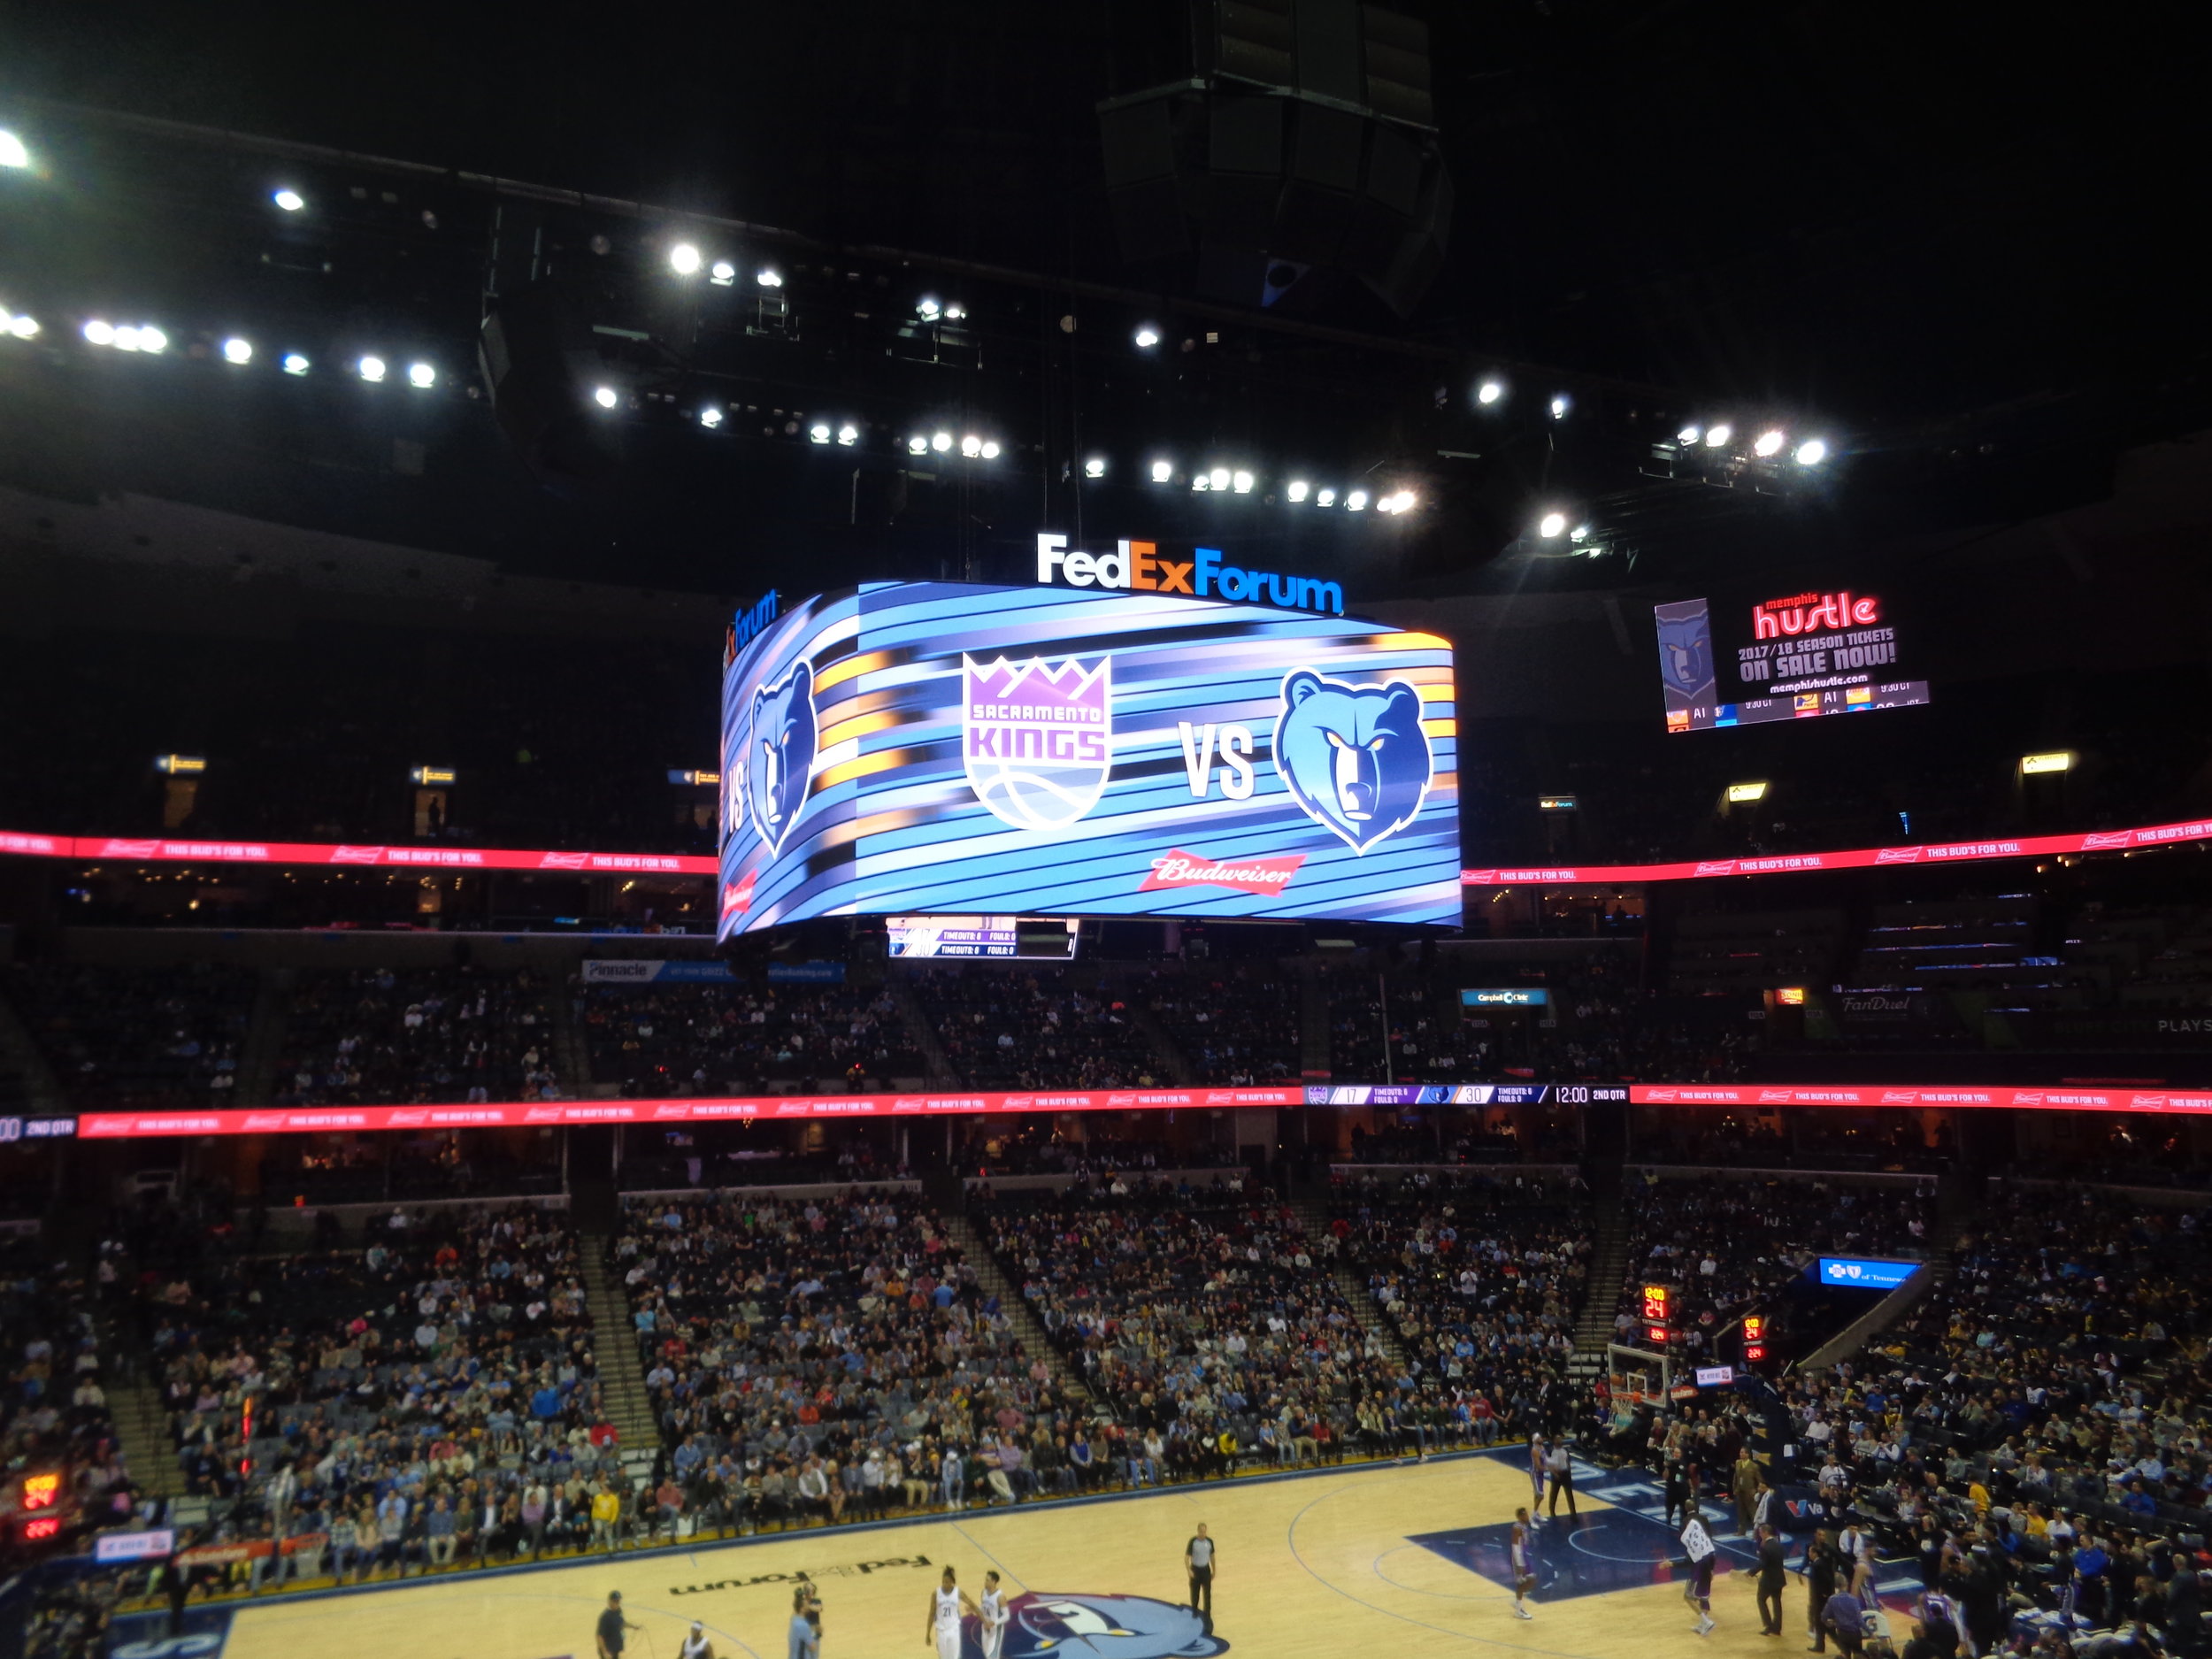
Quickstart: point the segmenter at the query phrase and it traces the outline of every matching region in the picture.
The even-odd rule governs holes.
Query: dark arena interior
[[[0,1659],[857,1659],[911,1650],[914,1610],[938,1659],[1752,1653],[2124,1659],[2212,1653],[2212,351],[2181,181],[2206,143],[2186,36],[2171,15],[1584,0],[1120,0],[1103,5],[377,9],[0,8]]]

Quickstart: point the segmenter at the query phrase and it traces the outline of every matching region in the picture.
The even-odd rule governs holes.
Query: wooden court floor
[[[1122,1499],[960,1514],[874,1527],[808,1532],[479,1576],[453,1576],[235,1607],[222,1659],[591,1659],[595,1619],[609,1589],[620,1589],[634,1623],[629,1659],[675,1659],[692,1619],[703,1621],[721,1658],[783,1659],[794,1575],[809,1573],[825,1598],[824,1659],[924,1654],[926,1596],[946,1563],[978,1594],[987,1569],[999,1570],[1020,1614],[1005,1643],[1005,1659],[1066,1653],[1102,1659],[1207,1659],[1210,1655],[1456,1655],[1498,1650],[1587,1659],[1671,1659],[1672,1655],[1803,1652],[1805,1592],[1793,1575],[1782,1638],[1760,1635],[1748,1574],[1724,1571],[1715,1586],[1716,1632],[1700,1639],[1665,1559],[1672,1540],[1656,1521],[1584,1497],[1580,1526],[1550,1528],[1539,1545],[1544,1578],[1529,1623],[1512,1617],[1510,1592],[1480,1571],[1530,1486],[1515,1451],[1168,1491]],[[1184,1542],[1206,1520],[1220,1550],[1212,1640],[1182,1607]]]

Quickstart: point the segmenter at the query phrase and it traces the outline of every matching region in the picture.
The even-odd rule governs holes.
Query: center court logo
[[[1085,1659],[1205,1659],[1229,1650],[1228,1641],[1206,1632],[1200,1617],[1192,1609],[1142,1596],[1036,1593],[1016,1596],[1007,1605],[1010,1617],[1002,1647],[1003,1659],[1041,1659],[1045,1655],[1079,1655]],[[980,1655],[972,1624],[963,1647],[966,1655]]]
[[[1057,830],[1079,820],[1098,802],[1111,769],[1111,657],[1101,657],[1087,665],[1073,657],[1051,664],[1041,657],[1018,663],[1002,657],[987,664],[963,654],[963,751],[966,774],[979,803],[1017,830]]]

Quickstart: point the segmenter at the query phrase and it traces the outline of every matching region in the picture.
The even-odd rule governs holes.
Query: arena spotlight
[[[35,338],[41,331],[41,326],[35,319],[27,314],[14,314],[7,320],[7,332],[14,338],[27,341]]]
[[[594,403],[603,410],[614,410],[618,401],[618,395],[612,387],[601,386],[594,389],[592,396]]]
[[[757,274],[756,280],[758,286],[764,288],[780,288],[784,284],[784,278],[775,267],[762,267]]]
[[[1191,481],[1191,487],[1194,492],[1202,493],[1207,492],[1210,487],[1210,481],[1209,474],[1202,472],[1194,473]]]
[[[370,383],[380,383],[386,378],[388,365],[382,359],[373,355],[367,355],[358,359],[356,367],[360,378]]]
[[[1568,527],[1567,516],[1562,512],[1555,511],[1545,513],[1539,521],[1538,529],[1540,536],[1546,539],[1555,539],[1564,533]]]
[[[944,314],[946,320],[952,321],[965,320],[967,314],[964,307],[956,302],[945,306]]]
[[[819,445],[826,445],[830,442],[833,435],[831,427],[826,422],[815,422],[809,429],[809,436],[811,442]]]
[[[1755,453],[1761,457],[1770,457],[1779,453],[1785,446],[1786,440],[1786,434],[1778,429],[1768,429],[1757,437],[1753,446]]]
[[[1556,394],[1550,399],[1548,408],[1551,417],[1555,420],[1564,419],[1571,408],[1571,400],[1565,393]]]
[[[0,129],[0,167],[13,169],[27,169],[30,165],[31,158],[27,147],[18,134],[6,129]]]
[[[696,273],[702,266],[702,257],[697,248],[690,243],[678,243],[670,250],[669,258],[672,268],[679,274],[687,276]]]
[[[718,429],[724,420],[724,412],[718,406],[708,405],[699,411],[698,419],[703,427],[709,430]]]
[[[850,447],[856,442],[859,430],[852,424],[848,422],[841,425],[836,434],[836,441],[839,445],[844,447]]]
[[[296,377],[306,375],[311,366],[309,358],[298,352],[286,354],[281,365],[286,373]]]
[[[1215,466],[1207,475],[1210,487],[1217,491],[1229,488],[1231,481],[1231,474],[1229,469]]]
[[[411,364],[408,371],[408,379],[411,385],[419,389],[428,389],[434,387],[437,379],[437,373],[434,365],[424,362]]]
[[[1365,491],[1355,489],[1346,495],[1344,504],[1347,511],[1363,511],[1368,504],[1369,496]]]
[[[114,342],[115,332],[113,326],[102,319],[91,319],[84,323],[81,329],[82,336],[88,342],[96,346],[110,346]]]
[[[282,211],[289,213],[302,211],[305,205],[305,199],[299,192],[288,187],[275,190],[271,198],[274,205]]]
[[[1732,433],[1732,428],[1724,422],[1710,426],[1705,433],[1703,442],[1708,448],[1720,448],[1727,443]]]
[[[1677,434],[1678,443],[1686,446],[1694,445],[1700,441],[1701,434],[1701,428],[1694,424],[1684,426]]]
[[[1333,507],[1336,502],[1336,492],[1331,488],[1324,488],[1318,491],[1315,498],[1317,505],[1323,508]]]
[[[1502,401],[1505,395],[1505,388],[1502,382],[1495,379],[1487,379],[1481,382],[1476,392],[1476,400],[1479,405],[1486,407],[1494,406]]]
[[[1794,458],[1800,465],[1807,466],[1817,465],[1826,458],[1829,453],[1829,447],[1823,439],[1812,438],[1801,444],[1795,452]]]
[[[1158,345],[1160,335],[1156,328],[1148,324],[1139,326],[1133,335],[1134,343],[1139,349],[1149,350]]]
[[[231,364],[242,365],[250,362],[254,355],[252,344],[242,338],[233,337],[225,340],[220,349],[224,359]]]
[[[930,447],[937,453],[945,453],[950,450],[954,441],[949,433],[941,431],[934,434],[930,440]]]
[[[1584,542],[1591,534],[1591,527],[1587,523],[1575,526],[1570,533],[1570,540],[1576,543]]]
[[[718,261],[711,267],[710,279],[716,285],[728,286],[733,283],[736,276],[736,267],[729,261]]]
[[[1102,478],[1105,474],[1108,465],[1102,457],[1094,456],[1087,459],[1084,469],[1087,477],[1094,480]]]
[[[1293,503],[1303,503],[1309,498],[1310,488],[1305,480],[1292,480],[1287,485],[1286,490],[1286,500]]]
[[[150,325],[142,325],[136,330],[136,349],[149,355],[155,355],[165,351],[169,342],[166,334],[159,328]],[[120,342],[120,334],[119,330],[119,345]]]
[[[1001,445],[995,440],[985,440],[981,446],[980,451],[981,458],[990,460],[997,458],[1001,453]]]
[[[135,326],[122,325],[115,326],[111,332],[111,342],[115,349],[127,352],[136,352],[139,349],[139,330]]]
[[[1150,476],[1153,482],[1162,484],[1171,482],[1172,476],[1172,464],[1165,460],[1156,460],[1151,464]]]
[[[1234,472],[1232,482],[1234,492],[1240,494],[1249,494],[1256,481],[1254,474],[1248,471],[1240,470]]]
[[[961,440],[960,451],[964,457],[975,458],[980,456],[982,448],[982,441],[973,434],[964,434]]]
[[[916,308],[917,314],[925,320],[934,320],[940,316],[941,308],[935,297],[925,296],[918,302]]]
[[[909,439],[907,448],[910,455],[919,456],[926,454],[929,448],[929,439],[922,434],[915,434]]]

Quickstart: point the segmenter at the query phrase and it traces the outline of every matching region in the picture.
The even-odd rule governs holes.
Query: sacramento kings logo
[[[1081,818],[1098,801],[1111,769],[1110,657],[1101,657],[1087,668],[1073,657],[1053,665],[1038,657],[1017,663],[1002,657],[986,666],[964,655],[964,754],[966,773],[979,802],[999,818],[1018,830],[1048,830],[1064,827]]]

